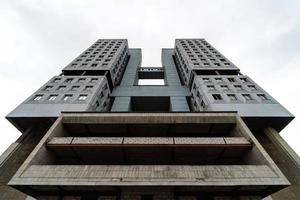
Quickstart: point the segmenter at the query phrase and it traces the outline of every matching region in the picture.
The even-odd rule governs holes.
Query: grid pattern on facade
[[[228,69],[238,70],[238,68],[232,63],[213,47],[207,42],[203,39],[176,39],[175,44],[175,59],[179,68],[184,83],[188,85],[191,74],[193,70],[230,70]]]
[[[194,111],[205,111],[208,104],[215,103],[244,104],[259,104],[263,103],[265,104],[274,103],[278,103],[272,97],[261,88],[252,80],[247,76],[241,75],[239,76],[195,76],[191,89],[191,101],[192,107]]]
[[[113,84],[118,83],[122,74],[124,70],[128,55],[128,43],[126,39],[100,39],[80,55],[67,66],[62,70],[66,73],[71,75],[73,71],[73,74],[79,74],[75,71],[109,71],[112,78]]]
[[[91,106],[90,110],[94,111],[98,111],[103,109],[107,109],[109,105],[110,92],[106,78],[103,76],[55,76],[43,86],[30,97],[26,100],[25,104],[91,104],[88,106]]]

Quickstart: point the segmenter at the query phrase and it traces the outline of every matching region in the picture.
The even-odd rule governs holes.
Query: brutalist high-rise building
[[[256,200],[265,198],[271,200],[300,199],[300,159],[281,137],[279,133],[294,117],[289,112],[249,77],[242,74],[237,67],[203,39],[176,39],[174,48],[162,48],[162,67],[141,67],[141,49],[130,49],[126,39],[104,39],[96,42],[62,70],[60,74],[52,78],[8,115],[7,119],[17,127],[22,133],[21,137],[7,149],[0,158],[0,199],[81,200],[222,200]],[[141,79],[160,79],[165,84],[157,85],[141,85]]]

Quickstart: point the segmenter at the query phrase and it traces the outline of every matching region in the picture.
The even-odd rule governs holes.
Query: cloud
[[[65,1],[53,0],[49,1],[41,0],[1,1],[0,6],[0,23],[1,27],[0,38],[0,72],[2,97],[0,106],[1,124],[4,128],[0,148],[1,153],[19,135],[18,131],[12,128],[3,118],[7,113],[20,103],[53,75],[59,74],[61,69],[98,38],[129,38],[129,47],[139,47],[143,49],[143,66],[160,66],[160,49],[164,47],[174,47],[174,38],[199,37],[206,38],[209,42],[240,68],[243,73],[248,75],[258,83],[294,114],[300,115],[299,97],[300,91],[296,86],[300,85],[298,76],[299,72],[300,24],[299,1],[260,0],[244,1],[233,0],[223,1],[213,0],[209,1],[199,0],[183,1],[175,0],[115,1],[85,1],[73,0]],[[300,149],[296,143],[299,139],[297,132],[300,126],[297,118],[283,131],[282,135],[299,154]]]

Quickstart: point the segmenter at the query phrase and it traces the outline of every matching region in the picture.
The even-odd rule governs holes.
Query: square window
[[[100,97],[100,98],[104,97],[104,95],[102,91],[101,90]]]
[[[55,83],[58,83],[61,79],[60,78],[56,78],[52,81]]]
[[[252,100],[252,96],[251,98],[250,94],[242,94],[243,97],[247,100]]]
[[[240,79],[244,84],[244,82],[248,82],[247,78],[240,78]]]
[[[228,78],[228,81],[231,82],[235,82],[235,79],[233,78]]]
[[[228,90],[229,89],[227,85],[221,85],[220,87],[225,90]]]
[[[33,100],[35,101],[39,101],[43,96],[44,95],[36,95]]]
[[[220,94],[212,94],[213,98],[216,100],[222,100],[222,98]]]
[[[87,95],[79,95],[78,100],[83,101],[87,99]]]
[[[242,86],[240,85],[234,85],[234,87],[238,90],[242,90]]]
[[[63,100],[65,101],[69,100],[72,96],[71,94],[68,94],[64,96]]]
[[[201,107],[205,108],[205,104],[203,100],[202,99],[200,106],[201,104]]]
[[[265,94],[257,94],[258,97],[262,100],[268,100],[268,99]]]
[[[216,82],[222,82],[222,78],[215,78]]]
[[[50,95],[48,99],[50,101],[54,101],[57,97],[57,95]]]
[[[85,90],[89,91],[94,87],[92,86],[87,86],[86,85]]]
[[[44,91],[48,91],[52,89],[50,88],[53,88],[53,86],[46,86],[44,89]]]
[[[64,81],[67,83],[71,83],[73,80],[73,78],[68,78]]]
[[[104,86],[104,90],[108,89],[108,85],[106,83]]]
[[[91,83],[96,83],[98,80],[98,78],[91,78],[91,82],[90,80]]]
[[[78,90],[79,88],[79,86],[72,86],[71,90],[74,91]]]
[[[106,107],[107,106],[107,102],[106,101],[103,103],[103,107]]]
[[[87,79],[83,78],[79,78],[78,81],[80,83],[82,83]]]
[[[252,90],[256,90],[258,89],[254,86],[256,85],[248,85],[248,89],[249,88]]]
[[[237,98],[235,94],[227,94],[227,96],[228,96],[230,100],[237,100]]]
[[[207,88],[210,90],[214,90],[215,88],[215,86],[213,85],[207,85]]]
[[[61,91],[65,90],[66,86],[60,86],[59,85],[58,90]]]

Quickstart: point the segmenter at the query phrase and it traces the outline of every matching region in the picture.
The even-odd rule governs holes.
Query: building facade
[[[128,48],[127,39],[101,39],[96,42],[62,70],[61,74],[52,78],[8,115],[7,119],[22,132],[22,136],[6,150],[0,158],[0,199],[83,200],[218,200],[300,199],[300,160],[298,156],[281,137],[278,133],[295,117],[249,77],[242,74],[238,68],[204,39],[175,39],[175,48],[163,48],[161,57],[162,67],[141,67],[141,49]],[[142,84],[141,80],[160,80],[160,85]]]

